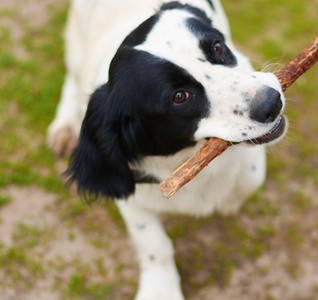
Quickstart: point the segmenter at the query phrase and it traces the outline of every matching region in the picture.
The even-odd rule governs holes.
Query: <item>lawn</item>
[[[62,34],[66,19],[67,2],[60,0],[0,0],[0,296],[1,300],[100,299],[123,300],[133,299],[137,284],[137,265],[122,221],[113,203],[97,203],[90,206],[76,197],[74,190],[66,190],[60,175],[65,169],[68,158],[58,159],[46,145],[46,130],[54,116],[65,72],[63,61],[63,43]],[[182,276],[184,292],[188,300],[316,300],[318,296],[318,162],[318,64],[300,78],[285,94],[287,99],[286,114],[289,120],[289,131],[283,142],[268,148],[268,169],[267,180],[263,187],[248,200],[237,216],[224,217],[217,214],[203,219],[165,215],[164,219],[169,235],[174,239],[178,267]],[[246,1],[224,0],[223,4],[229,18],[234,41],[239,49],[250,57],[257,70],[277,71],[311,41],[318,32],[318,0],[250,0]]]

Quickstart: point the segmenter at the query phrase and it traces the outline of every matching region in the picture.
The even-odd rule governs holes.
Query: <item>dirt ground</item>
[[[183,282],[183,290],[188,300],[318,300],[318,195],[317,180],[309,172],[317,167],[317,156],[313,155],[304,162],[309,165],[307,175],[297,176],[291,166],[302,162],[296,145],[287,139],[279,145],[269,148],[270,171],[266,184],[243,208],[237,216],[224,217],[216,215],[198,220],[190,217],[164,216],[164,222],[176,245],[176,258]],[[11,200],[0,208],[0,300],[110,299],[115,300],[132,299],[137,287],[138,272],[133,250],[127,237],[124,225],[114,205],[101,203],[90,206],[76,198],[74,193],[68,194],[49,192],[35,184],[21,185],[13,183],[1,187],[1,194],[8,196]],[[5,11],[19,6],[18,18],[26,18],[34,28],[46,25],[50,13],[49,7],[62,10],[66,8],[63,0],[26,1],[18,0],[7,1],[0,0],[0,10]],[[11,17],[1,16],[0,25],[9,27],[12,39],[17,41],[12,51],[22,60],[27,60],[29,55],[18,43],[26,32]],[[65,160],[57,159],[54,175],[58,176],[66,167]],[[295,123],[290,130],[297,132],[305,125]],[[281,173],[273,166],[278,160],[285,172]],[[316,138],[317,127],[310,133]],[[46,139],[42,134],[38,139]]]

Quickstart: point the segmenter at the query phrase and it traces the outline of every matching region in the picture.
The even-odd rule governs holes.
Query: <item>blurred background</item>
[[[61,299],[106,299],[119,300],[132,299],[136,289],[138,275],[133,252],[117,209],[112,203],[97,203],[90,206],[77,198],[74,192],[66,190],[60,176],[67,164],[67,159],[58,159],[46,146],[46,130],[54,115],[59,98],[64,75],[62,31],[65,24],[68,2],[63,0],[0,0],[0,296],[1,300],[26,299],[52,300]],[[183,282],[183,290],[188,300],[225,300],[229,299],[248,300],[318,300],[318,292],[318,91],[318,64],[288,89],[286,93],[287,103],[286,114],[290,122],[289,131],[284,141],[268,148],[268,177],[263,187],[248,200],[237,216],[225,217],[216,214],[210,217],[198,219],[176,216],[164,216],[165,225],[176,246],[176,258]],[[318,32],[318,0],[222,0],[231,25],[233,38],[238,48],[250,58],[257,70],[277,71],[307,45]]]

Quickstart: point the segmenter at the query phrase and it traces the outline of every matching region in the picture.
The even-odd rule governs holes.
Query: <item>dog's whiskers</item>
[[[274,74],[278,73],[280,70],[284,65],[280,63],[269,63],[271,64],[265,63],[262,68],[261,71],[261,72],[265,73],[266,72],[270,72]]]
[[[258,145],[260,144],[254,141],[256,140],[250,139],[249,139],[249,142],[254,146]]]
[[[264,63],[261,69],[261,72],[270,72],[275,74],[276,73],[279,71],[279,67],[280,68],[284,65],[279,62],[283,59],[283,56],[279,56],[271,59]],[[278,60],[278,62],[276,63],[272,61]]]
[[[232,142],[230,141],[231,146],[233,147],[237,147],[243,145],[244,145],[244,141],[238,142]]]

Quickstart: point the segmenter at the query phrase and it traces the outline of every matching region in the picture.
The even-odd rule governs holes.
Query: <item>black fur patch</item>
[[[118,50],[110,66],[109,82],[95,91],[91,98],[82,127],[79,144],[72,154],[69,168],[67,173],[70,177],[70,182],[77,181],[79,192],[85,195],[86,191],[95,196],[101,195],[113,198],[125,198],[134,192],[136,180],[134,173],[129,167],[129,163],[137,162],[147,155],[169,155],[177,152],[196,143],[193,136],[201,119],[208,114],[210,108],[203,86],[184,70],[170,62],[158,58],[148,53],[123,47]],[[183,104],[174,104],[173,95],[179,91],[186,91],[190,96]]]
[[[140,25],[126,37],[121,46],[134,47],[141,44],[146,40],[147,36],[158,20],[160,15],[156,14],[158,15],[154,15],[148,19]]]
[[[181,9],[185,10],[189,12],[206,23],[210,25],[212,24],[212,21],[209,19],[204,11],[196,7],[189,5],[185,4],[185,5],[176,1],[174,2],[170,2],[163,5],[161,7],[160,11],[170,10],[177,9]]]
[[[210,0],[206,0],[209,4],[211,6],[212,10],[215,10],[215,8],[212,1]]]
[[[200,39],[200,47],[208,61],[213,64],[219,64],[229,66],[236,66],[237,62],[235,57],[225,43],[223,34],[216,29],[196,18],[189,18],[187,21],[187,26],[193,33],[196,36]],[[214,47],[215,43],[220,43],[224,51],[219,55],[215,53]]]
[[[92,96],[88,106],[85,118],[83,122],[78,146],[75,149],[71,156],[69,168],[66,173],[69,178],[68,183],[77,182],[79,194],[88,200],[92,197],[96,198],[100,195],[117,198],[133,193],[135,188],[133,178],[133,174],[129,167],[125,152],[118,140],[118,136],[113,132],[118,129],[103,125],[108,121],[105,103],[109,94],[109,88],[105,85],[98,89]],[[86,192],[90,193],[87,196]]]
[[[111,105],[116,105],[117,114],[125,112],[131,119],[132,116],[140,121],[151,138],[140,148],[142,143],[138,143],[138,147],[137,152],[147,155],[167,155],[172,154],[184,148],[193,144],[193,135],[201,118],[207,115],[209,110],[208,103],[203,86],[183,69],[166,60],[154,56],[146,52],[122,48],[117,53],[111,65],[110,70],[109,82],[113,95],[114,93],[119,99]],[[190,93],[190,97],[182,105],[177,105],[172,102],[174,94],[181,90],[186,91]]]

